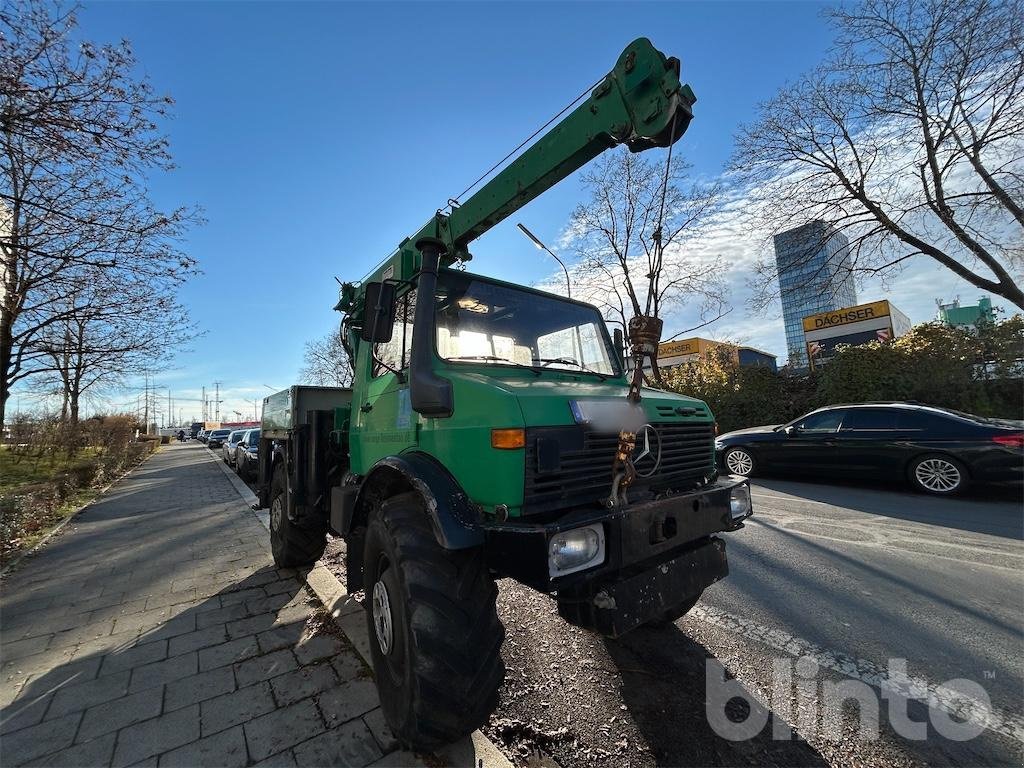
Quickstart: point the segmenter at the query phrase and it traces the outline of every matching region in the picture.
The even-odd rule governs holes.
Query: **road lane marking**
[[[822,667],[895,695],[925,701],[930,708],[942,710],[948,714],[1011,738],[1024,743],[1024,718],[997,709],[944,685],[936,685],[920,677],[890,678],[887,670],[868,660],[853,657],[841,652],[829,650],[800,637],[761,625],[742,617],[699,603],[687,615],[726,631],[775,649],[794,657],[809,657]]]
[[[898,530],[890,534],[873,530],[876,526],[869,522],[841,521],[830,521],[830,525],[864,531],[864,538],[855,540],[829,534],[825,531],[807,531],[791,525],[801,521],[786,511],[781,517],[767,518],[754,516],[745,521],[746,524],[784,532],[795,537],[814,539],[853,546],[882,549],[898,553],[908,553],[921,558],[934,558],[974,566],[1020,573],[1021,563],[1003,564],[973,558],[977,556],[990,557],[994,554],[1003,557],[1024,561],[1024,550],[1017,552],[1008,549],[966,544],[935,538],[926,543],[953,549],[960,549],[962,553],[951,552],[947,554],[921,550],[919,543],[907,540],[908,532]]]

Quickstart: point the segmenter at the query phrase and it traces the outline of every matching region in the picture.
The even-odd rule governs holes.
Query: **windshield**
[[[552,369],[612,376],[619,376],[619,366],[613,353],[601,315],[594,308],[548,296],[489,282],[465,273],[445,270],[439,272],[437,288],[437,350],[440,357],[448,360],[494,364],[528,366],[537,370]]]

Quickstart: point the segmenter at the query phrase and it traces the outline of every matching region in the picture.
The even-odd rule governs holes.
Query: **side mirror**
[[[793,425],[788,425],[784,430],[787,436],[794,436],[799,432],[799,428]]]
[[[614,350],[617,357],[620,368],[624,366],[624,336],[621,328],[617,327],[613,329],[613,340]]]
[[[365,290],[363,320],[360,337],[363,341],[374,343],[385,343],[391,340],[393,330],[396,308],[396,289],[394,284],[374,282],[367,284]]]

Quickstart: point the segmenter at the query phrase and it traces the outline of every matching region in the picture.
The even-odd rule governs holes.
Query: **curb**
[[[47,544],[82,512],[101,500],[108,490],[133,472],[140,468],[159,452],[159,447],[141,461],[123,472],[97,491],[93,498],[72,511],[65,519],[28,550],[20,554],[0,570],[0,579],[4,578],[26,559],[33,555]]]
[[[362,605],[353,599],[338,578],[325,566],[318,564],[307,572],[299,571],[300,575],[325,606],[339,628],[346,636],[369,667],[373,668],[369,639]],[[444,764],[453,768],[515,768],[512,762],[478,729],[465,738],[438,751],[435,755],[443,760]],[[250,505],[257,502],[257,497],[245,483],[210,449],[204,447],[211,460],[218,464],[246,506],[246,511],[254,515],[261,525],[269,531],[269,513],[264,510],[252,510]]]

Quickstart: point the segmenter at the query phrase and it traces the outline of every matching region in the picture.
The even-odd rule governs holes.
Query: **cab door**
[[[417,416],[412,411],[409,393],[408,370],[412,339],[412,321],[415,305],[415,289],[398,297],[395,318],[390,341],[376,344],[361,342],[356,368],[353,398],[352,435],[352,469],[362,474],[381,458],[399,453],[417,445]]]

